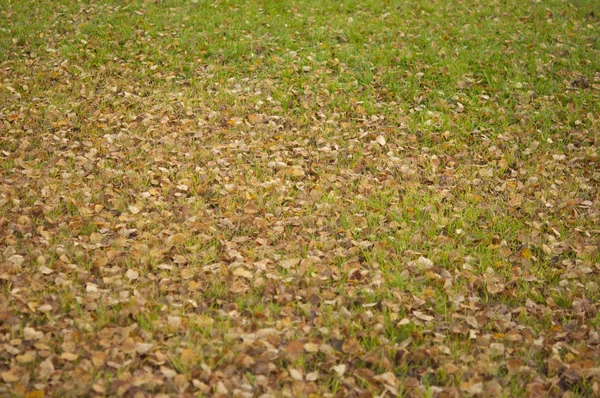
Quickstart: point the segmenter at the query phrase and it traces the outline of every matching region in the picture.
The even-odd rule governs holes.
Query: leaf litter
[[[600,55],[593,42],[599,10],[588,4],[536,3],[466,5],[444,0],[434,8],[422,2],[303,2],[262,5],[244,2],[152,2],[139,0],[126,5],[100,2],[48,4],[9,1],[0,13],[7,24],[0,29],[0,367],[1,393],[30,397],[74,395],[85,396],[594,396],[600,395],[598,283],[600,268],[598,166]]]

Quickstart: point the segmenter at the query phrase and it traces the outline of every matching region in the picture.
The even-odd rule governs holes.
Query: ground
[[[0,367],[2,396],[263,396],[591,396],[600,394],[600,215],[600,6],[594,0],[478,1],[289,0],[39,1],[0,0]]]

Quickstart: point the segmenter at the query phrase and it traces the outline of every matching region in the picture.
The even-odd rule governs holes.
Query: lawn
[[[600,395],[600,6],[596,0],[435,0],[279,0],[0,1],[0,395],[20,397],[111,396],[359,397],[382,396],[586,397]]]

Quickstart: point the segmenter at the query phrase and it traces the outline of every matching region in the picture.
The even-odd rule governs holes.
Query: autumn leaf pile
[[[592,1],[496,2],[348,0],[342,3],[311,0],[267,2],[234,0],[45,2],[0,0],[0,396],[239,396],[357,396],[548,396],[600,396],[600,161],[599,157],[600,99],[600,8]]]

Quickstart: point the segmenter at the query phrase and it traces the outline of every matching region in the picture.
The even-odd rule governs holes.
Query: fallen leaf
[[[243,277],[248,279],[252,279],[254,276],[252,273],[242,268],[237,268],[233,271],[233,275]]]
[[[490,351],[491,355],[499,356],[504,355],[505,351],[505,348],[503,344],[501,343],[494,343],[490,344]]]
[[[94,366],[98,368],[102,367],[106,363],[107,357],[106,353],[102,352],[96,352],[92,354],[92,362]]]
[[[43,390],[32,390],[26,393],[25,398],[44,398],[45,395]]]
[[[319,373],[318,371],[314,371],[307,374],[305,378],[307,382],[308,381],[317,381],[319,378]]]
[[[303,376],[301,371],[296,369],[290,368],[288,370],[291,378],[297,381],[303,381]]]
[[[177,372],[171,369],[164,366],[161,366],[160,369],[161,373],[168,379],[174,378],[177,374]]]
[[[61,354],[60,358],[67,361],[71,362],[77,360],[79,357],[79,355],[73,353],[65,352]]]
[[[338,365],[332,367],[334,368],[332,368],[340,377],[344,375],[346,371],[346,365],[344,364],[340,364]]]
[[[295,355],[300,355],[302,352],[304,348],[304,343],[301,341],[298,340],[290,342],[285,348],[285,352]]]
[[[486,284],[486,289],[489,294],[494,295],[501,293],[505,290],[505,285],[501,283],[492,281],[490,281],[490,282]]]
[[[136,343],[135,348],[135,350],[137,353],[142,355],[147,353],[153,348],[153,344],[149,343]]]
[[[14,371],[6,371],[1,373],[2,380],[6,383],[13,383],[19,381],[20,379],[16,374]]]
[[[20,255],[16,254],[11,256],[7,259],[7,261],[15,266],[20,267],[24,262],[24,257]]]
[[[55,372],[55,368],[50,358],[47,358],[47,359],[41,362],[38,367],[38,377],[41,379],[46,379],[50,377]]]
[[[139,278],[139,273],[136,271],[132,269],[128,269],[126,272],[125,276],[131,281],[135,280]]]
[[[39,269],[40,272],[45,275],[48,275],[54,272],[53,270],[45,266],[41,266]]]
[[[98,292],[98,288],[96,284],[91,283],[87,283],[86,286],[86,292],[90,293],[94,293]]]
[[[387,384],[393,387],[398,387],[399,383],[398,379],[396,377],[393,373],[389,372],[387,372],[376,376],[374,376],[374,380]]]
[[[349,354],[354,354],[358,353],[361,349],[361,348],[360,344],[356,338],[352,337],[350,337],[343,342],[342,349],[343,352]]]
[[[482,393],[483,391],[483,383],[481,382],[462,382],[460,385],[460,389],[464,392],[469,395],[477,395]]]
[[[308,342],[310,343],[305,343],[303,347],[305,351],[310,353],[314,353],[319,351],[319,345],[314,343],[312,343]]]
[[[30,327],[25,327],[23,330],[23,338],[26,340],[37,340],[41,339],[44,335],[42,331],[37,331],[34,329]]]
[[[15,357],[16,361],[20,364],[24,364],[32,362],[36,359],[36,356],[35,351],[28,351],[22,355],[18,355]]]
[[[301,259],[297,258],[293,258],[289,259],[280,261],[279,265],[284,268],[287,269],[289,269],[295,266],[299,263]]]
[[[178,316],[168,316],[167,319],[168,325],[173,328],[178,328],[181,326],[182,322],[182,318]]]
[[[183,364],[187,366],[191,366],[198,362],[200,358],[200,357],[194,350],[187,348],[182,351],[180,359],[181,359],[182,364]]]

